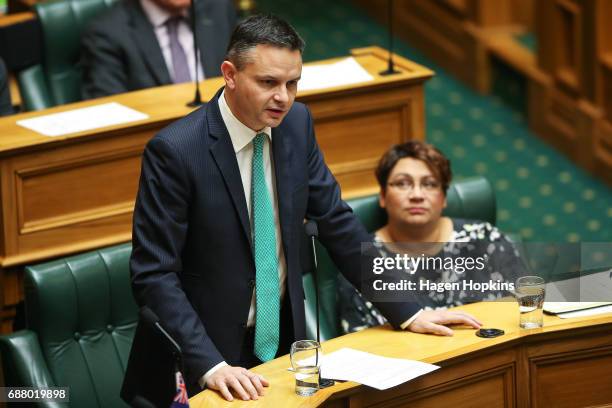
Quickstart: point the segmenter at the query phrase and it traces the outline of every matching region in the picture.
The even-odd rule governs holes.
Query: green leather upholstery
[[[456,218],[477,219],[495,224],[496,218],[496,203],[494,191],[489,181],[482,177],[464,179],[451,184],[447,193],[447,206],[443,214]],[[320,334],[322,340],[333,338],[340,334],[339,321],[336,302],[337,280],[338,271],[326,250],[321,245],[317,245],[318,271],[318,279],[320,298]],[[358,198],[346,201],[364,225],[368,231],[373,232],[386,223],[386,211],[379,207],[377,194]],[[307,274],[304,278],[305,285],[307,334],[309,338],[315,338],[316,329],[315,310],[315,292],[311,274]]]
[[[70,407],[122,407],[126,406],[120,399],[119,394],[137,321],[137,307],[132,297],[129,280],[129,259],[132,245],[124,244],[26,268],[25,279],[25,296],[27,329],[0,337],[0,347],[6,386],[70,386]],[[40,406],[62,406],[55,404],[41,404]]]
[[[112,5],[117,0],[51,0],[35,4],[35,9],[42,28],[43,39],[42,44],[43,59],[42,64],[29,67],[18,74],[19,87],[25,111],[44,109],[53,106],[81,100],[81,74],[77,63],[79,59],[81,34],[87,24],[92,18]]]

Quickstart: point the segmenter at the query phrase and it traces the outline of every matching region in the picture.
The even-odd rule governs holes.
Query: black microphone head
[[[130,403],[130,406],[137,408],[155,408],[155,405],[143,397],[142,397],[138,395],[134,396]]]
[[[318,229],[317,224],[315,221],[311,220],[307,220],[307,221],[304,226],[307,236],[317,238],[318,236]]]
[[[154,325],[159,322],[159,319],[155,313],[147,306],[143,306],[142,308],[141,306],[139,313],[142,320],[148,324],[153,325]]]

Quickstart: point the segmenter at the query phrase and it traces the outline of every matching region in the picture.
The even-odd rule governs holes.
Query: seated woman
[[[480,300],[490,300],[509,295],[507,291],[494,289],[485,291],[465,289],[461,281],[502,283],[506,286],[522,273],[523,267],[518,253],[512,244],[497,228],[486,222],[451,218],[441,215],[446,205],[446,193],[452,178],[449,160],[437,149],[431,145],[418,141],[410,141],[393,147],[382,156],[375,173],[380,186],[380,206],[386,210],[389,222],[375,233],[375,246],[381,256],[395,258],[397,254],[420,255],[424,252],[428,256],[445,260],[444,265],[427,268],[419,266],[402,270],[413,282],[428,281],[437,284],[447,282],[461,282],[452,289],[440,291],[430,289],[415,291],[414,299],[423,308],[408,321],[407,328],[414,332],[452,335],[453,331],[444,324],[465,323],[464,317],[469,315],[459,311],[443,311],[449,307]],[[342,329],[347,333],[386,323],[385,319],[371,303],[366,301],[344,278],[339,278],[339,301]],[[482,268],[473,268],[468,271],[457,262],[446,263],[448,259],[457,261],[461,258],[480,260]]]

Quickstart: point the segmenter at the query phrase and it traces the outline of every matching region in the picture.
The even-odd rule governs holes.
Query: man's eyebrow
[[[272,75],[256,75],[256,79],[259,80],[270,80],[279,81],[278,77],[276,77]],[[301,79],[301,75],[297,77],[292,79],[287,82],[296,81],[296,82],[299,81]]]
[[[255,77],[259,80],[278,80],[275,76],[271,75],[258,75]]]

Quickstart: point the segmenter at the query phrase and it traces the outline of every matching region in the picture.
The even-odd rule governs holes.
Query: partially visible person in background
[[[467,278],[477,281],[513,282],[524,270],[519,254],[506,236],[488,222],[451,218],[441,215],[446,205],[446,194],[452,178],[450,161],[434,146],[418,141],[411,141],[394,146],[383,155],[376,170],[376,176],[380,186],[380,206],[386,210],[389,222],[375,233],[375,246],[383,257],[391,257],[412,250],[419,244],[436,250],[429,256],[475,258],[484,256],[489,260],[487,267],[480,273],[451,270],[405,270],[416,280],[428,280],[432,282],[454,282]],[[453,335],[452,329],[429,319],[416,319],[416,316],[439,313],[441,309],[481,300],[490,300],[509,295],[504,291],[491,291],[484,294],[466,291],[446,290],[442,292],[420,292],[416,299],[422,309],[413,316],[413,322],[407,327],[414,332],[424,332],[442,335]],[[342,277],[339,277],[339,301],[342,329],[347,333],[386,323],[382,314]]]
[[[0,116],[4,116],[9,115],[14,113],[11,101],[10,91],[9,87],[8,74],[4,61],[0,57]]]
[[[175,83],[189,82],[195,79],[196,62],[190,12],[190,0],[121,0],[109,10],[91,23],[83,35],[81,63],[83,74],[82,96],[87,99]],[[197,0],[195,4],[196,10],[196,34],[200,60],[198,68],[199,79],[221,75],[220,66],[223,61],[230,36],[236,22],[236,11],[232,0]]]

